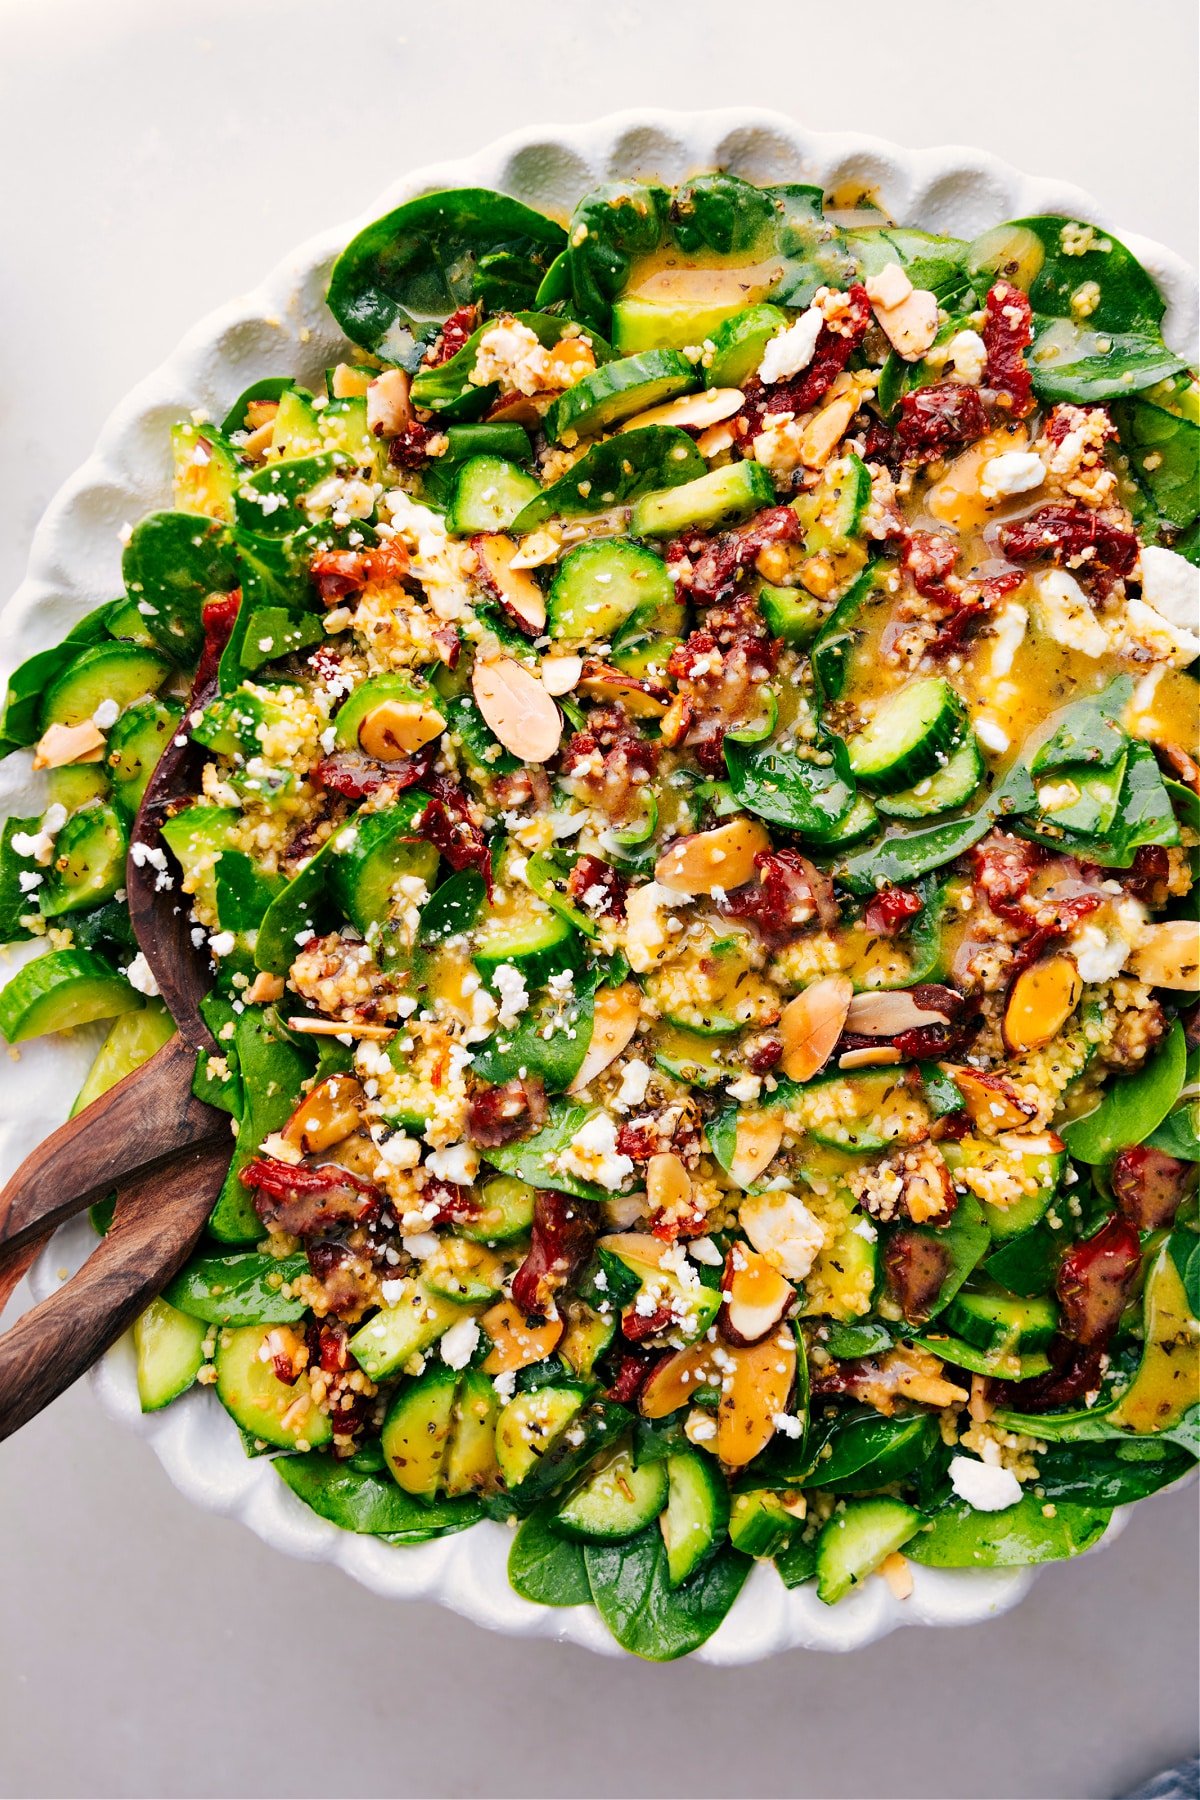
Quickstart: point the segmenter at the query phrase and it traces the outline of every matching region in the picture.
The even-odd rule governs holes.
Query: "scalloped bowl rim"
[[[720,165],[757,180],[813,179],[827,190],[844,180],[875,191],[896,220],[973,235],[991,222],[1037,212],[1072,214],[1115,231],[1153,274],[1168,301],[1164,335],[1196,357],[1197,277],[1175,252],[1121,228],[1092,198],[1071,184],[1026,175],[989,153],[957,145],[912,151],[864,133],[811,133],[778,112],[732,107],[708,112],[627,111],[584,124],[535,126],[516,131],[465,157],[420,168],[398,181],[358,219],[316,235],[284,258],[255,290],[207,315],[158,369],[136,386],[108,418],[91,457],[59,490],[33,535],[27,578],[0,615],[7,664],[59,638],[70,622],[119,589],[119,527],[170,496],[167,426],[196,407],[218,418],[255,373],[316,371],[346,344],[322,305],[330,261],[359,229],[403,201],[446,186],[491,185],[563,216],[586,188],[616,176],[653,175],[671,182]],[[158,1415],[139,1412],[130,1345],[123,1340],[91,1374],[104,1411],[148,1442],[176,1486],[198,1506],[239,1519],[268,1544],[302,1560],[332,1563],[381,1596],[437,1602],[494,1631],[571,1642],[602,1654],[622,1654],[591,1607],[552,1609],[527,1603],[510,1590],[504,1569],[511,1531],[491,1521],[426,1545],[401,1548],[341,1531],[303,1506],[274,1475],[266,1459],[246,1459],[236,1429],[215,1399],[197,1388]],[[880,1579],[829,1609],[807,1587],[788,1592],[770,1567],[758,1566],[727,1619],[695,1657],[714,1664],[744,1664],[791,1647],[851,1651],[900,1626],[976,1623],[1011,1608],[1028,1592],[1035,1570],[914,1570],[914,1593],[901,1603]],[[0,1118],[0,1162],[11,1166],[63,1118],[72,1068],[82,1074],[94,1032],[82,1044],[54,1038],[27,1045],[6,1083],[10,1098]],[[30,1273],[34,1294],[41,1299],[86,1256],[95,1238],[83,1221],[62,1229]],[[25,758],[16,758],[16,773],[0,771],[0,810],[13,811],[33,800]],[[1101,1543],[1122,1530],[1129,1508],[1117,1511]]]

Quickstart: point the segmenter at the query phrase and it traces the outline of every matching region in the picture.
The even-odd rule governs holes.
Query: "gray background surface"
[[[1111,1551],[1045,1574],[1017,1613],[970,1630],[898,1634],[849,1659],[794,1653],[765,1666],[731,1671],[610,1663],[567,1648],[497,1639],[431,1607],[386,1605],[330,1570],[285,1561],[240,1528],[194,1511],[171,1487],[147,1448],[113,1429],[81,1388],[0,1451],[0,1794],[9,1795],[845,1796],[881,1800],[1115,1795],[1195,1746],[1196,1489],[1147,1504]],[[820,129],[861,128],[911,144],[972,143],[1093,190],[1117,218],[1196,259],[1195,10],[1190,1],[930,0],[918,8],[867,0],[654,0],[653,4],[517,0],[414,6],[379,0],[218,0],[188,7],[141,0],[0,0],[0,593],[20,580],[29,533],[56,486],[84,458],[107,411],[205,311],[253,283],[298,240],[357,211],[402,170],[473,148],[520,123],[585,118],[633,104],[775,106]]]

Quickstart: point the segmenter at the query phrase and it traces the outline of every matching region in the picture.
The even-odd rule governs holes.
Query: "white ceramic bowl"
[[[166,363],[132,392],[107,423],[93,456],[57,495],[34,536],[27,579],[2,614],[0,640],[8,666],[57,640],[81,614],[120,591],[121,526],[170,500],[169,426],[198,408],[219,418],[252,378],[278,372],[313,381],[346,347],[323,302],[328,272],[338,251],[369,220],[421,192],[459,185],[493,186],[562,216],[592,186],[614,177],[656,177],[670,183],[719,165],[756,182],[791,180],[872,189],[895,220],[970,237],[992,223],[1034,213],[1066,213],[1114,229],[1154,275],[1169,303],[1164,332],[1171,343],[1195,356],[1197,289],[1194,274],[1169,250],[1126,231],[1089,197],[1068,184],[1028,177],[988,154],[956,146],[913,152],[863,134],[811,134],[779,114],[733,109],[706,113],[624,113],[588,125],[522,130],[465,159],[419,170],[393,185],[363,217],[300,246],[255,291],[200,322]],[[492,1522],[423,1547],[400,1548],[340,1531],[303,1507],[264,1461],[246,1459],[235,1427],[213,1395],[197,1388],[161,1414],[141,1416],[130,1348],[122,1343],[93,1372],[95,1390],[109,1415],[148,1440],[176,1485],[198,1505],[239,1518],[267,1542],[298,1559],[332,1562],[382,1596],[437,1601],[497,1631],[571,1641],[602,1653],[621,1654],[591,1607],[556,1611],[531,1605],[511,1592],[504,1569],[511,1533]],[[787,1592],[771,1568],[758,1567],[726,1621],[697,1656],[714,1664],[742,1664],[794,1646],[833,1650],[855,1649],[901,1625],[977,1622],[1014,1606],[1031,1585],[1030,1571],[916,1571],[915,1592],[902,1604],[877,1580],[830,1610],[808,1589]],[[64,1118],[102,1030],[96,1026],[77,1038],[35,1041],[6,1070],[0,1128],[0,1176]],[[39,1299],[83,1260],[95,1239],[78,1221],[59,1234],[32,1273]],[[24,756],[0,766],[0,813],[40,810]],[[1106,1542],[1124,1521],[1116,1515]]]

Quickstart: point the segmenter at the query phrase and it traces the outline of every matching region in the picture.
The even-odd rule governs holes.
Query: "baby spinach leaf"
[[[279,1458],[275,1465],[282,1479],[295,1495],[315,1512],[342,1529],[399,1544],[417,1543],[464,1529],[483,1516],[478,1500],[468,1498],[423,1502],[405,1493],[386,1473],[366,1472],[318,1451]]]
[[[919,1564],[931,1567],[953,1568],[1026,1566],[1077,1556],[1100,1539],[1112,1515],[1109,1508],[1066,1501],[1055,1503],[1051,1517],[1044,1512],[1045,1502],[1029,1491],[1015,1505],[996,1513],[981,1513],[955,1498],[905,1545],[905,1555]]]
[[[230,408],[220,427],[222,435],[227,438],[234,432],[247,430],[246,411],[252,401],[272,402],[278,401],[282,395],[294,385],[291,376],[274,376],[260,379],[243,390]]]
[[[634,182],[608,183],[581,198],[574,210],[568,230],[568,255],[573,314],[583,323],[607,332],[613,301],[625,290],[634,259],[651,254],[659,247],[665,233],[670,195],[664,187]]]
[[[672,487],[694,480],[705,472],[705,465],[691,437],[685,431],[665,426],[647,426],[623,432],[592,446],[565,475],[522,508],[509,530],[515,535],[526,533],[553,516],[584,515],[628,504],[642,494]]]
[[[20,922],[23,917],[32,915],[36,908],[36,893],[27,893],[21,885],[21,875],[37,872],[33,856],[18,853],[11,840],[19,834],[34,834],[39,830],[39,817],[10,817],[0,825],[0,945],[29,939],[34,934]]]
[[[1120,675],[1099,694],[1081,700],[1064,709],[1056,728],[1038,748],[1030,765],[1030,772],[1035,777],[1049,770],[1090,766],[1103,769],[1113,768],[1126,753],[1128,738],[1119,721],[1132,696],[1133,682],[1129,675]]]
[[[752,1559],[726,1547],[684,1584],[674,1590],[668,1585],[665,1547],[657,1522],[623,1544],[585,1544],[585,1562],[594,1603],[617,1642],[628,1651],[650,1661],[671,1661],[697,1648],[712,1635],[732,1607],[749,1573]]]
[[[882,884],[906,884],[954,859],[982,838],[995,822],[1029,811],[1036,803],[1036,794],[1025,764],[1017,762],[987,800],[973,813],[945,823],[885,837],[830,865],[830,872],[855,895],[870,895]]]
[[[1038,1478],[1035,1487],[1038,1496],[1050,1502],[1070,1501],[1087,1505],[1113,1507],[1140,1500],[1185,1475],[1195,1459],[1185,1449],[1167,1444],[1161,1438],[1143,1437],[1087,1445],[1055,1444],[1037,1455]]]
[[[278,1324],[301,1318],[307,1309],[306,1302],[285,1296],[280,1289],[308,1272],[307,1258],[301,1253],[281,1259],[265,1253],[251,1252],[195,1258],[171,1280],[162,1297],[189,1316],[219,1325]]]
[[[819,844],[836,843],[838,828],[849,814],[856,800],[856,787],[840,756],[827,763],[817,763],[775,743],[747,743],[728,736],[725,743],[725,759],[733,792],[744,807],[772,823],[786,827]]]
[[[847,244],[857,264],[860,280],[877,274],[889,263],[900,263],[914,287],[934,291],[944,308],[947,302],[969,292],[971,284],[966,268],[968,241],[946,236],[938,236],[917,230],[884,226],[851,231],[846,234]]]
[[[542,1077],[549,1094],[565,1091],[579,1070],[591,1040],[594,1014],[594,996],[601,972],[590,968],[578,972],[568,998],[561,1003],[547,993],[524,1012],[517,1026],[500,1030],[473,1054],[473,1073],[483,1081],[498,1084],[514,1078],[522,1071]]]
[[[1163,1439],[1185,1450],[1194,1458],[1200,1457],[1200,1402],[1196,1402],[1183,1416],[1177,1424],[1167,1429],[1161,1434]]]
[[[531,304],[544,274],[567,242],[560,225],[508,196],[485,189],[464,188],[423,195],[369,225],[351,241],[333,266],[328,293],[329,308],[349,338],[386,359],[414,365],[418,325],[443,320],[459,306],[481,299],[489,311],[513,311]]]
[[[501,1172],[518,1176],[535,1187],[569,1194],[583,1199],[601,1201],[608,1198],[607,1190],[558,1168],[558,1159],[571,1145],[593,1109],[560,1100],[551,1106],[546,1124],[533,1136],[487,1150],[486,1161]]]
[[[1022,1297],[1031,1297],[1046,1293],[1052,1285],[1060,1246],[1060,1236],[1042,1222],[1029,1230],[1002,1242],[985,1257],[984,1266],[986,1274],[1007,1290]]]
[[[123,574],[126,587],[157,644],[181,661],[191,662],[198,656],[203,640],[201,609],[204,601],[214,593],[228,593],[238,585],[239,576],[233,536],[226,526],[203,515],[180,512],[151,513],[136,526],[123,553]]]
[[[264,1138],[284,1125],[299,1097],[301,1085],[310,1070],[310,1060],[271,1031],[263,1008],[248,1007],[237,1017],[234,1040],[244,1095],[244,1107],[229,1172],[210,1218],[209,1230],[219,1241],[237,1244],[260,1240],[263,1229],[245,1188],[239,1180],[240,1171],[257,1153]]]
[[[248,614],[241,655],[242,667],[251,672],[279,659],[324,641],[326,634],[322,623],[312,615],[297,614],[284,606],[257,607]]]
[[[881,1323],[874,1321],[852,1324],[834,1320],[827,1328],[820,1343],[830,1356],[840,1360],[861,1358],[891,1348],[894,1340],[890,1331]]]
[[[1183,1283],[1188,1304],[1194,1317],[1200,1318],[1200,1234],[1193,1230],[1180,1227],[1173,1232],[1169,1240],[1169,1253]]]
[[[1177,530],[1187,529],[1200,513],[1200,425],[1155,405],[1145,396],[1113,406],[1122,448],[1127,452],[1134,477],[1148,495],[1158,515]]]
[[[508,1574],[511,1586],[519,1596],[537,1604],[560,1607],[588,1604],[592,1598],[582,1545],[550,1531],[548,1522],[557,1510],[557,1501],[551,1501],[538,1508],[521,1522],[511,1547],[508,1562]]]
[[[428,948],[442,940],[467,930],[473,924],[484,898],[483,878],[474,870],[464,869],[448,876],[436,889],[421,911],[417,940],[422,948]]]
[[[1200,1100],[1193,1098],[1178,1105],[1145,1141],[1150,1146],[1186,1162],[1200,1162]]]
[[[805,1486],[838,1493],[865,1493],[906,1478],[923,1462],[937,1438],[936,1422],[931,1415],[918,1414],[888,1418],[869,1411],[838,1416],[824,1440],[803,1481]]]
[[[1178,1098],[1184,1079],[1187,1050],[1183,1027],[1176,1019],[1161,1049],[1136,1071],[1109,1087],[1097,1108],[1063,1127],[1061,1136],[1074,1160],[1092,1165],[1107,1162],[1122,1148],[1144,1142],[1166,1117]]]

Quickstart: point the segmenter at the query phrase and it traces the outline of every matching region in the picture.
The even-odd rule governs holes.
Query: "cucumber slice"
[[[418,1280],[409,1276],[404,1283],[404,1290],[399,1299],[378,1313],[359,1329],[350,1340],[349,1348],[359,1365],[373,1381],[402,1372],[408,1361],[429,1349],[465,1312],[461,1306],[434,1293]]]
[[[728,319],[711,335],[714,349],[705,372],[706,385],[713,388],[742,386],[759,368],[767,343],[789,324],[788,315],[777,307],[764,302],[741,310]]]
[[[260,1325],[220,1331],[215,1355],[217,1395],[238,1425],[254,1439],[278,1448],[294,1450],[319,1447],[333,1438],[330,1418],[312,1400],[308,1377],[303,1371],[292,1385],[277,1380],[271,1359],[262,1357],[266,1335]]]
[[[822,611],[815,597],[802,588],[785,588],[765,585],[759,590],[758,603],[772,636],[782,638],[790,647],[805,648],[814,639],[822,623]]]
[[[536,1190],[529,1184],[514,1176],[497,1176],[487,1181],[477,1192],[481,1210],[474,1217],[461,1221],[456,1228],[464,1237],[488,1245],[507,1242],[525,1235],[532,1227]]]
[[[48,803],[63,805],[69,813],[76,812],[96,800],[104,800],[110,797],[112,786],[106,768],[99,763],[64,765],[46,772],[46,790]]]
[[[509,1491],[517,1488],[538,1466],[542,1458],[554,1446],[583,1407],[585,1391],[579,1386],[541,1387],[520,1393],[502,1409],[496,1427],[496,1450],[499,1467]]]
[[[748,1026],[764,1026],[778,1016],[778,997],[751,965],[752,947],[741,932],[718,938],[713,934],[699,939],[683,956],[644,977],[643,988],[662,1018],[678,1028],[705,1037],[733,1035]]]
[[[445,463],[461,463],[476,455],[499,458],[509,463],[528,464],[532,459],[532,449],[527,431],[520,424],[500,422],[454,424],[446,430],[447,447],[441,461]]]
[[[70,1116],[74,1117],[118,1082],[144,1064],[175,1032],[174,1022],[161,1000],[154,999],[118,1016],[111,1027],[74,1102]]]
[[[838,824],[829,841],[841,848],[846,848],[873,835],[879,826],[877,808],[869,796],[863,793],[858,793],[849,811]],[[809,837],[813,838],[813,832],[808,832]]]
[[[1057,1192],[1066,1166],[1066,1152],[1061,1140],[1053,1132],[1038,1135],[1002,1134],[992,1139],[967,1137],[943,1145],[946,1161],[953,1174],[961,1170],[976,1170],[996,1175],[1007,1187],[1018,1186],[1022,1196],[1009,1205],[1000,1206],[981,1199],[983,1216],[994,1240],[1005,1240],[1019,1236],[1041,1221]]]
[[[124,599],[113,603],[105,612],[105,629],[111,638],[155,649],[157,643],[135,601]]]
[[[629,621],[642,613],[648,617],[664,609],[677,607],[674,584],[663,561],[649,549],[619,538],[581,544],[570,551],[560,564],[547,598],[548,628],[552,637],[581,643],[610,639]]]
[[[158,1411],[192,1386],[204,1362],[203,1346],[209,1329],[205,1322],[189,1317],[159,1297],[134,1321],[133,1330],[138,1393],[142,1412]]]
[[[964,806],[976,792],[986,773],[983,757],[974,734],[969,731],[960,745],[952,752],[943,766],[911,787],[894,793],[881,795],[877,803],[879,812],[889,817],[908,819],[928,817]]]
[[[739,1065],[727,1059],[720,1040],[714,1041],[693,1032],[665,1025],[658,1025],[653,1033],[654,1061],[666,1073],[690,1086],[706,1089],[714,1088],[742,1070]]]
[[[193,804],[165,822],[161,828],[161,836],[182,868],[184,891],[194,897],[198,911],[202,917],[216,917],[215,871],[222,852],[229,847],[231,835],[242,816],[235,809]]]
[[[433,1294],[461,1305],[483,1304],[493,1299],[502,1291],[505,1272],[504,1264],[486,1247],[473,1240],[458,1236],[440,1237],[438,1251],[422,1264],[422,1279]]]
[[[879,1247],[877,1237],[864,1237],[861,1230],[863,1217],[853,1212],[823,1246],[804,1285],[800,1316],[826,1316],[842,1322],[848,1322],[868,1314],[879,1280]]]
[[[83,650],[47,690],[42,706],[41,731],[51,724],[74,725],[89,720],[104,703],[112,700],[122,712],[136,700],[155,694],[171,673],[172,664],[164,654],[144,646],[123,641],[97,645]]]
[[[454,1422],[454,1410],[459,1377],[455,1370],[439,1366],[426,1372],[394,1397],[381,1431],[381,1445],[389,1472],[403,1491],[424,1499],[433,1499],[441,1486]]]
[[[113,1018],[141,1005],[141,998],[104,957],[86,950],[59,950],[40,955],[20,969],[0,992],[0,1033],[10,1045],[52,1032],[71,1029],[98,1019]]]
[[[445,719],[436,706],[437,696],[427,686],[404,675],[389,672],[369,678],[357,687],[337,713],[335,724],[335,743],[342,748],[359,748],[359,729],[367,715],[384,701],[394,701],[406,706],[420,706],[428,711],[430,729],[433,734],[444,729]]]
[[[513,463],[492,455],[477,455],[470,458],[459,470],[448,514],[448,524],[451,531],[464,535],[505,532],[526,504],[541,494],[540,482]]]
[[[357,467],[374,473],[379,472],[386,461],[386,446],[371,432],[368,423],[365,393],[361,395],[336,397],[318,414],[318,428],[320,436],[320,448],[343,453],[351,458]]]
[[[296,458],[314,454],[323,447],[317,414],[312,404],[312,397],[305,390],[293,387],[281,393],[273,423],[271,448],[276,458]]]
[[[816,1547],[817,1594],[821,1601],[831,1606],[868,1577],[889,1556],[910,1540],[921,1526],[922,1514],[895,1498],[881,1497],[850,1501],[823,1526]]]
[[[594,1311],[581,1300],[569,1304],[567,1311],[567,1327],[555,1351],[571,1374],[584,1381],[592,1379],[598,1359],[611,1344],[616,1333],[616,1320],[610,1311],[606,1316]]]
[[[687,1343],[696,1341],[714,1324],[721,1305],[721,1291],[714,1287],[686,1285],[672,1269],[639,1253],[639,1246],[658,1243],[637,1233],[627,1233],[605,1245],[639,1282],[639,1291],[650,1296],[646,1308],[648,1316],[665,1306],[671,1313],[671,1340]]]
[[[680,1450],[667,1458],[668,1496],[666,1511],[661,1520],[670,1587],[679,1587],[711,1557],[726,1535],[731,1511],[728,1488],[711,1459],[693,1450]]]
[[[1058,1308],[1048,1297],[1021,1298],[989,1286],[959,1290],[943,1313],[942,1321],[948,1330],[969,1345],[990,1354],[1030,1354],[1044,1350],[1054,1336],[1058,1325]]]
[[[95,907],[112,898],[123,885],[128,844],[125,821],[114,806],[98,802],[71,816],[56,837],[53,860],[37,896],[44,919]]]
[[[492,1380],[480,1370],[468,1370],[463,1378],[455,1401],[453,1431],[445,1467],[444,1488],[449,1497],[489,1491],[495,1487],[498,1475],[495,1445],[495,1428],[499,1410],[499,1403]]]
[[[608,362],[566,390],[547,412],[545,430],[551,442],[574,442],[580,437],[595,436],[623,420],[701,386],[696,368],[675,350],[656,349]]]
[[[865,728],[848,739],[846,745],[852,772],[862,783],[888,793],[907,788],[940,770],[959,738],[966,714],[962,700],[944,677],[926,677],[912,682],[881,704]]]
[[[814,497],[815,517],[805,536],[805,550],[810,554],[843,547],[859,534],[871,496],[871,479],[866,466],[856,454],[849,453],[828,464]]]
[[[691,528],[710,528],[742,520],[776,500],[772,479],[764,467],[755,461],[740,461],[712,470],[693,482],[645,496],[634,503],[630,521],[630,534],[635,537],[669,537]]]
[[[660,348],[682,350],[714,338],[723,324],[739,310],[737,301],[686,302],[679,299],[668,303],[629,293],[615,302],[612,311],[611,333],[614,350],[623,355]]]
[[[335,855],[330,870],[330,885],[340,906],[363,936],[388,921],[397,893],[397,884],[405,877],[415,877],[431,888],[436,878],[440,855],[435,846],[411,834],[412,816],[404,806],[359,817],[350,830],[339,834],[338,843],[347,835],[353,841]]]
[[[177,509],[231,522],[234,515],[234,500],[241,473],[236,453],[215,428],[186,421],[171,427],[174,505]]]
[[[520,971],[530,991],[544,983],[551,974],[575,963],[577,938],[570,922],[539,898],[511,872],[511,859],[506,855],[501,858],[493,897],[485,906],[475,928],[472,958],[476,968],[488,979],[500,964],[510,963]]]
[[[789,1127],[809,1132],[817,1142],[833,1148],[858,1152],[880,1150],[895,1142],[912,1142],[924,1133],[928,1115],[922,1100],[908,1088],[903,1067],[890,1067],[856,1073],[832,1072],[809,1082],[786,1102]]]
[[[594,1541],[619,1541],[632,1536],[659,1516],[668,1499],[668,1477],[665,1462],[661,1460],[636,1465],[627,1447],[604,1462],[575,1492],[567,1497],[550,1520],[551,1529],[563,1536]]]
[[[135,815],[155,767],[176,729],[181,715],[181,708],[157,699],[148,699],[131,705],[118,719],[109,734],[106,760],[116,803],[131,820]]]
[[[955,1337],[925,1332],[915,1343],[945,1361],[974,1373],[998,1379],[1020,1381],[1036,1377],[1048,1372],[1051,1366],[1048,1356],[1040,1352],[1025,1354],[1002,1351],[984,1351]]]
[[[785,1546],[800,1522],[785,1509],[780,1495],[771,1490],[760,1489],[738,1493],[733,1498],[729,1524],[729,1535],[733,1547],[752,1557],[772,1557]]]

